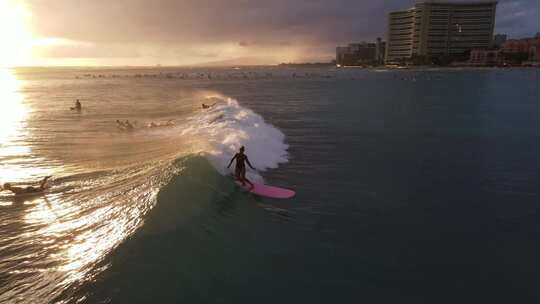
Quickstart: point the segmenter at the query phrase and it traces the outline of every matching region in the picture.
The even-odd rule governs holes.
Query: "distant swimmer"
[[[81,111],[82,109],[82,105],[80,101],[79,100],[78,98],[75,103],[75,107],[71,107],[70,109],[72,110]]]
[[[153,121],[146,125],[149,128],[157,128],[170,127],[175,126],[175,122],[171,119],[165,122],[159,122],[157,123],[153,122]]]
[[[126,120],[124,123],[125,128],[128,130],[132,130],[134,129],[133,125],[128,121],[130,120]]]
[[[245,163],[247,163],[251,169],[256,170],[251,164],[249,161],[248,157],[244,153],[245,148],[242,146],[239,151],[231,160],[227,167],[228,169],[236,158],[235,177],[236,179],[241,182],[244,187],[246,182],[250,185],[251,188],[255,188],[254,187],[253,183],[248,180],[245,175],[246,175],[246,167]]]
[[[126,127],[125,123],[119,120],[116,120],[117,127],[122,130],[125,130],[126,128]]]
[[[134,127],[127,119],[125,122],[119,121],[121,120],[116,120],[117,127],[121,130],[124,131],[131,131],[135,128]]]
[[[3,188],[5,190],[11,191],[12,192],[17,195],[26,194],[39,193],[43,192],[48,188],[47,183],[48,179],[52,177],[53,176],[47,176],[41,180],[40,185],[39,187],[28,186],[26,187],[16,187],[11,185],[11,183],[4,183]]]

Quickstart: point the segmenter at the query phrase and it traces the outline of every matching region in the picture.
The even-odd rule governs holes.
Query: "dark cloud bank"
[[[408,8],[415,3],[411,0],[367,1],[353,0],[251,0],[114,0],[75,1],[71,0],[30,0],[28,4],[33,16],[33,30],[39,35],[89,42],[99,45],[144,45],[149,47],[174,48],[196,45],[215,45],[231,43],[243,49],[252,48],[258,50],[300,47],[311,50],[310,57],[331,56],[336,45],[355,41],[372,40],[379,36],[385,38],[387,15],[389,11]],[[540,30],[540,1],[536,0],[499,0],[496,31],[518,37],[531,35]],[[101,56],[102,51],[96,51],[96,56]]]

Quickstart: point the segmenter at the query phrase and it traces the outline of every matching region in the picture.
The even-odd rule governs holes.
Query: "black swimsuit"
[[[34,193],[41,192],[44,190],[40,188],[36,188],[34,187],[30,186],[26,188],[26,193]]]
[[[246,156],[243,154],[237,154],[236,164],[236,168],[237,170],[241,169],[245,169],[245,164]]]

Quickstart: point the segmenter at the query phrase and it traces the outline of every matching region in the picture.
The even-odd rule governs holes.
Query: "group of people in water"
[[[135,130],[135,127],[137,123],[136,121],[132,123],[128,120],[124,121],[116,120],[117,127],[121,130],[124,131],[131,131]],[[165,122],[159,122],[157,123],[153,121],[145,125],[145,127],[149,128],[170,127],[175,126],[175,122],[171,119],[170,119]],[[207,105],[209,104],[202,103],[202,109],[209,109],[216,105],[218,103],[216,102],[212,104]]]
[[[123,121],[119,120],[116,120],[116,122],[117,128],[123,131],[134,131],[136,122],[133,122],[133,123],[128,120]],[[146,127],[150,128],[165,127],[170,127],[175,125],[174,121],[172,120],[167,120],[169,121],[159,123],[151,122],[146,125]],[[75,106],[70,108],[70,110],[75,110],[80,112],[82,109],[82,105],[79,99],[76,99],[75,104]],[[217,104],[217,102],[214,103],[209,105],[202,103],[202,109],[209,109]]]
[[[136,121],[132,122],[128,120],[124,121],[116,120],[117,128],[121,130],[122,131],[131,131],[135,130],[137,123]],[[150,128],[170,127],[175,126],[175,122],[171,119],[165,122],[159,122],[157,123],[153,121],[145,125],[145,127]]]
[[[126,120],[125,122],[118,120],[116,120],[117,126],[119,129],[127,131],[131,131],[135,129],[134,128],[133,124],[128,121],[130,120]]]
[[[244,186],[248,184],[251,190],[254,186],[254,184],[246,178],[246,163],[251,169],[256,170],[250,162],[245,152],[244,146],[243,145],[230,161],[227,168],[230,168],[231,164],[236,161],[234,178]],[[49,179],[53,176],[47,176],[38,182],[40,186],[28,186],[24,187],[18,186],[13,186],[12,183],[6,182],[0,188],[0,190],[10,191],[16,195],[32,194],[36,194],[38,195],[44,193],[49,188],[48,183]],[[132,123],[128,120],[124,121],[116,120],[117,127],[126,131],[130,131],[135,129],[134,123]],[[175,124],[173,120],[169,120],[164,123],[159,123],[151,122],[146,126],[150,128],[170,126],[174,126]],[[82,105],[78,98],[71,110],[82,111]],[[216,103],[209,105],[202,103],[202,109],[208,109],[216,105]]]
[[[209,72],[198,72],[188,73],[184,72],[158,73],[146,73],[124,74],[90,74],[74,75],[75,79],[106,79],[110,78],[114,79],[119,78],[154,79],[175,80],[215,80],[226,81],[249,80],[260,81],[283,78],[293,78],[310,79],[333,78],[338,76],[334,73],[326,72],[292,72],[294,73],[283,71],[284,72],[277,73],[261,71],[243,71],[235,68],[235,71]]]
[[[235,167],[235,171],[234,178],[244,186],[249,185],[250,190],[254,188],[254,184],[246,178],[246,163],[251,169],[256,170],[249,161],[248,157],[245,153],[245,148],[243,145],[230,161],[227,168],[230,168],[231,164],[236,161]],[[27,187],[14,186],[8,182],[4,183],[1,190],[10,191],[16,195],[35,194],[39,195],[44,193],[48,188],[48,181],[53,176],[46,176],[39,182],[39,186],[25,186]]]

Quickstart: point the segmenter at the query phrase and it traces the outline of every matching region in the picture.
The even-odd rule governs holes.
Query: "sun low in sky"
[[[27,29],[27,21],[30,16],[28,11],[21,2],[10,0],[0,0],[0,39],[1,43],[0,50],[0,66],[7,66],[26,65],[31,59],[31,53],[33,40],[31,32]]]

